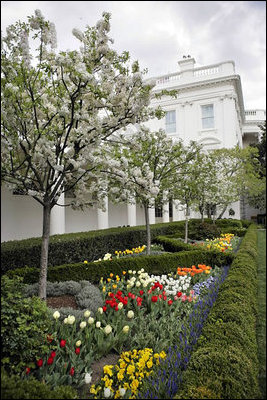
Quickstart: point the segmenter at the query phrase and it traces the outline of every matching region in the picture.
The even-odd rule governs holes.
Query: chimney
[[[180,67],[181,72],[189,70],[192,70],[194,68],[195,60],[194,58],[189,55],[187,56],[183,56],[183,60],[182,58],[178,63]]]

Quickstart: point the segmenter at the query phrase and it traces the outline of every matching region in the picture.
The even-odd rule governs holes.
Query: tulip
[[[87,318],[89,318],[91,314],[91,312],[87,310],[84,312],[84,317]]]
[[[80,324],[80,328],[82,329],[86,327],[86,322],[84,321],[83,320]]]
[[[92,376],[91,373],[86,373],[85,376],[85,382],[86,384],[90,384],[92,380]]]
[[[53,315],[53,318],[57,320],[60,316],[60,313],[57,311],[55,311]]]

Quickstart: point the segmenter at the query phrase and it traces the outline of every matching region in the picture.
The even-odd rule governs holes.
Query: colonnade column
[[[177,221],[184,220],[184,213],[181,209],[180,211],[181,205],[181,204],[179,200],[173,200],[173,221]]]
[[[127,203],[127,225],[132,226],[136,226],[136,204],[135,202],[133,203]]]
[[[97,215],[98,229],[105,229],[109,228],[108,213],[108,197],[107,195],[104,199],[104,201],[105,211],[104,211],[100,208],[97,209]]]
[[[151,224],[155,224],[155,207],[151,207],[148,209],[149,217],[149,223]]]
[[[166,221],[166,223],[170,221],[169,216],[169,207],[168,194],[165,190],[163,193],[163,197],[162,214],[162,220],[165,224]]]
[[[59,198],[57,202],[60,205],[56,205],[51,209],[50,220],[50,235],[60,234],[64,234],[65,232],[65,206],[64,208],[65,202],[65,197],[64,193],[62,193]]]

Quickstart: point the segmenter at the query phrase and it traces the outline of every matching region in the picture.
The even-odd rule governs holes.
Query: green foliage
[[[213,239],[220,236],[221,232],[221,230],[218,226],[214,224],[210,224],[206,222],[202,222],[197,225],[193,226],[189,226],[189,236],[191,240],[196,240],[209,239]]]
[[[84,260],[91,261],[101,258],[106,252],[113,253],[117,250],[123,251],[127,248],[132,248],[146,243],[146,231],[145,226],[139,226],[135,227],[121,227],[102,230],[50,236],[49,251],[49,259],[48,263],[49,267],[58,265],[83,262]],[[3,274],[9,270],[27,266],[32,267],[39,268],[40,263],[41,245],[41,238],[33,238],[24,240],[3,242],[1,245],[1,273]],[[164,235],[174,235],[183,236],[185,221],[176,221],[178,222],[164,223],[151,225],[151,236],[152,242],[157,236]],[[243,227],[240,221],[229,219],[216,221],[216,226],[222,223],[224,227],[231,226]],[[189,238],[191,231],[200,224],[200,219],[192,219],[189,223]],[[205,223],[210,223],[212,220],[205,220]]]
[[[9,376],[2,368],[1,373],[1,398],[6,399],[77,399],[78,397],[77,393],[72,387],[68,386],[59,386],[53,390],[50,389],[49,386],[37,380],[32,377],[26,380],[21,380],[20,376],[13,375]]]
[[[154,239],[154,243],[161,244],[166,252],[172,252],[189,251],[200,250],[200,246],[193,246],[190,244],[185,243],[180,239],[176,239],[163,236],[159,236]]]
[[[197,343],[197,347],[192,356],[183,377],[183,382],[181,388],[177,394],[176,398],[183,399],[191,398],[198,399],[202,387],[208,393],[212,393],[214,398],[221,399],[239,399],[260,398],[258,378],[259,367],[255,326],[257,314],[257,253],[255,253],[256,239],[256,226],[251,224],[241,244],[240,248],[232,264],[227,277],[220,288],[218,296],[203,328],[202,333]]]
[[[48,268],[48,282],[75,280],[73,281],[88,280],[92,283],[98,283],[101,277],[107,277],[110,273],[122,275],[122,271],[133,270],[139,270],[143,268],[147,273],[160,274],[167,274],[171,272],[176,272],[178,266],[183,267],[190,267],[195,264],[201,263],[212,266],[220,266],[232,264],[233,254],[225,254],[216,250],[194,250],[190,251],[182,251],[178,253],[168,254],[164,254],[156,256],[144,256],[114,259],[111,261],[101,261],[96,263],[92,262],[87,264],[82,263],[72,264],[67,264]],[[24,283],[34,283],[38,281],[39,275],[39,271],[35,268],[26,267],[7,272],[8,276],[12,277],[17,275],[23,277]]]
[[[60,318],[61,320],[68,316],[70,313],[78,319],[82,317],[85,310],[90,310],[92,314],[95,314],[98,308],[102,306],[103,300],[101,293],[98,287],[92,284],[88,281],[82,281],[78,282],[70,280],[72,281],[58,282],[47,282],[47,297],[55,296],[70,295],[74,296],[76,303],[80,310],[76,310],[68,308],[56,308],[60,313]],[[33,296],[38,294],[38,283],[36,283],[31,285],[27,285],[24,290],[25,297]]]
[[[2,351],[2,363],[9,372],[20,372],[35,359],[48,349],[48,346],[46,338],[48,333],[50,333],[51,323],[46,305],[43,301],[38,298],[23,298],[22,291],[22,279],[18,277],[11,279],[4,275],[1,280],[1,329]]]

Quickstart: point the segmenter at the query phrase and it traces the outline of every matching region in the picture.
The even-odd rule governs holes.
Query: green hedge
[[[257,350],[256,330],[255,326],[257,314],[257,242],[256,225],[251,225],[232,264],[227,277],[221,287],[215,304],[208,317],[184,375],[182,385],[175,398],[184,399],[214,398],[219,399],[244,399],[261,398],[258,381],[259,366]],[[202,392],[203,397],[199,397]]]
[[[106,252],[112,253],[116,250],[124,250],[127,248],[132,248],[146,243],[146,231],[145,226],[131,227],[113,228],[102,230],[58,235],[54,235],[50,237],[48,266],[53,266],[65,264],[82,262],[83,260],[92,261],[103,257]],[[9,270],[27,266],[39,268],[40,260],[41,238],[32,238],[24,240],[3,242],[1,245],[1,275]],[[151,225],[151,234],[152,242],[157,236],[164,235],[179,234],[182,238],[184,235],[184,227],[185,221],[176,221],[178,222],[164,223]],[[189,221],[189,236],[194,233],[195,228],[199,225],[200,219],[193,219]],[[230,224],[240,226],[240,221],[230,219],[228,220],[219,220],[215,222],[227,226]],[[205,222],[209,223],[212,221],[207,219]]]
[[[88,280],[92,283],[99,283],[100,278],[108,276],[111,273],[121,275],[123,270],[139,270],[143,268],[147,273],[162,274],[166,274],[172,271],[175,272],[178,266],[183,267],[190,267],[191,265],[199,263],[214,266],[230,265],[234,256],[231,254],[225,254],[216,250],[194,250],[170,254],[171,253],[154,256],[123,257],[109,261],[92,262],[87,264],[81,263],[71,264],[67,264],[48,268],[47,280],[51,282],[72,280],[77,281],[84,280]],[[35,268],[26,267],[8,271],[7,275],[10,277],[17,276],[23,277],[24,283],[34,283],[38,281],[39,277],[39,270]]]
[[[182,240],[171,238],[164,236],[159,236],[155,238],[154,242],[162,245],[165,251],[170,252],[190,251],[198,251],[200,250],[200,246],[196,245],[194,246],[188,243],[184,243]]]
[[[23,380],[17,375],[13,375],[9,376],[2,368],[1,373],[1,398],[4,399],[78,399],[78,394],[72,387],[68,386],[59,386],[53,390],[49,388],[46,384],[41,382],[37,380],[32,377],[28,379]]]

